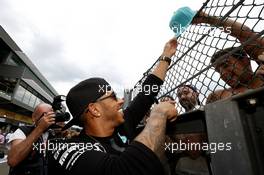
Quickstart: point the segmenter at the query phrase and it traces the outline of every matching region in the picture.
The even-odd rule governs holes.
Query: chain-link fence
[[[236,94],[245,92],[249,89],[255,89],[264,86],[262,66],[262,62],[257,58],[261,58],[264,53],[264,41],[263,37],[264,31],[264,0],[207,0],[198,12],[193,22],[178,39],[178,45],[176,53],[168,70],[166,78],[159,94],[158,98],[169,95],[175,99],[177,103],[178,110],[181,114],[189,109],[181,107],[192,102],[191,97],[186,97],[190,90],[187,88],[180,88],[186,85],[192,90],[198,93],[191,92],[194,100],[196,97],[196,104],[192,104],[195,108],[217,100],[224,99]],[[133,96],[137,93],[136,88],[144,81],[146,77],[155,67],[158,62],[158,59],[144,74],[134,87]],[[185,93],[183,89],[188,89]]]

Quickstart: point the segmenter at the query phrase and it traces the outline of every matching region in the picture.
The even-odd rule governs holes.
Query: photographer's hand
[[[37,128],[41,131],[43,132],[48,129],[48,127],[52,125],[53,124],[55,124],[55,113],[53,112],[48,112],[43,114],[45,115],[39,119],[36,123],[36,128]]]

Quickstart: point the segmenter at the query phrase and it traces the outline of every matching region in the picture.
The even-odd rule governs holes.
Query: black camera
[[[53,110],[55,113],[55,121],[56,123],[60,122],[64,122],[70,120],[70,115],[67,111],[66,113],[66,107],[61,103],[66,100],[66,97],[63,95],[57,95],[59,96],[55,96],[53,100],[52,106]]]

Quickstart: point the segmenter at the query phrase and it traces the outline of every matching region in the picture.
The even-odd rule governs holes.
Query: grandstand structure
[[[2,123],[4,125],[8,123],[17,126],[23,124],[28,124],[32,123],[31,115],[36,105],[42,102],[48,103],[52,103],[54,95],[55,96],[59,94],[56,91],[47,80],[40,72],[37,68],[23,52],[12,39],[4,29],[0,25],[0,124]]]

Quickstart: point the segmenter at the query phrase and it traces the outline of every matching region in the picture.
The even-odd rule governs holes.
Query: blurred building
[[[0,25],[0,128],[2,123],[9,123],[15,125],[22,125],[27,123],[31,123],[31,115],[33,110],[36,105],[42,102],[48,103],[52,102],[54,96],[59,95],[56,91],[51,85],[39,71],[36,67],[11,38],[5,30]]]

